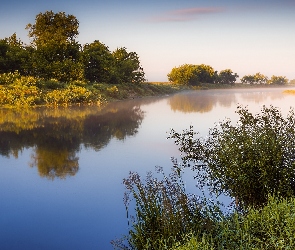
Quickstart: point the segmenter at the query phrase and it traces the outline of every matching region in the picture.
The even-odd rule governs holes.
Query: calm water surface
[[[124,191],[122,180],[131,171],[136,171],[143,175],[159,164],[168,172],[172,165],[170,158],[180,156],[172,141],[166,139],[172,127],[179,132],[192,126],[204,137],[211,126],[227,117],[234,121],[238,118],[235,113],[238,104],[247,105],[252,112],[258,112],[263,105],[280,107],[283,113],[287,113],[290,107],[294,107],[295,96],[282,93],[282,88],[274,89],[220,90],[195,91],[158,98],[147,98],[113,103],[102,109],[96,107],[64,108],[53,109],[47,108],[16,111],[0,109],[0,249],[113,249],[109,242],[127,232],[126,211],[122,200]],[[193,180],[188,177],[187,182],[189,191],[194,192]]]

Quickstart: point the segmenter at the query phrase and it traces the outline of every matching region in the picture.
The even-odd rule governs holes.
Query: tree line
[[[239,77],[238,73],[235,73],[230,69],[221,70],[220,72],[214,70],[211,66],[203,64],[199,65],[189,64],[184,64],[178,67],[174,67],[167,76],[169,81],[177,84],[186,85],[199,85],[203,83],[216,84],[227,84],[234,85]],[[277,76],[273,75],[270,79],[266,76],[260,73],[257,73],[253,75],[246,75],[241,78],[241,83],[246,84],[274,84],[283,85],[288,83],[288,79],[284,76]]]
[[[129,82],[139,83],[145,81],[145,75],[143,69],[140,64],[139,55],[135,52],[129,52],[124,46],[110,52],[110,48],[98,40],[91,43],[82,45],[76,40],[79,33],[79,22],[74,15],[68,15],[64,12],[55,13],[51,10],[37,15],[33,24],[29,23],[26,27],[28,31],[28,35],[31,40],[31,44],[25,44],[19,39],[15,33],[11,36],[0,40],[0,74],[18,71],[22,76],[31,76],[47,80],[54,79],[61,82],[81,81],[102,82],[117,84]]]

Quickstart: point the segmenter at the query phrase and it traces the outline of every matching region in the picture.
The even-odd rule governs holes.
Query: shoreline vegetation
[[[18,108],[29,107],[50,106],[48,107],[81,105],[90,106],[103,106],[109,102],[121,100],[172,94],[185,90],[197,90],[220,89],[251,88],[285,87],[295,85],[255,84],[244,84],[240,83],[232,84],[202,84],[195,86],[176,84],[169,82],[156,82],[128,83],[115,84],[80,81],[74,81],[67,83],[61,82],[54,79],[46,80],[30,76],[22,76],[17,72],[13,73],[8,73],[0,74],[0,108]],[[295,94],[295,90],[286,90],[283,92],[290,94]]]
[[[202,90],[216,88],[225,88],[257,86],[262,87],[280,85],[285,85],[290,81],[284,76],[274,76],[270,78],[258,72],[252,75],[246,75],[240,78],[241,84],[236,83],[239,76],[230,69],[224,69],[219,72],[209,65],[202,64],[198,65],[186,64],[173,68],[167,75],[169,83],[156,82],[148,83],[138,54],[123,47],[119,47],[112,51],[105,44],[98,40],[85,44],[80,44],[77,38],[79,34],[79,21],[75,16],[64,12],[45,11],[36,15],[35,22],[26,25],[31,44],[26,44],[19,39],[15,32],[11,36],[0,40],[0,107],[26,107],[43,106],[96,105],[101,106],[110,101],[147,96],[164,95],[183,90]],[[295,79],[289,82],[294,83]]]
[[[246,107],[238,106],[236,113],[240,116],[238,122],[234,123],[227,119],[222,121],[210,129],[207,136],[201,138],[192,125],[188,129],[178,133],[172,129],[168,138],[173,140],[180,153],[180,160],[172,158],[173,165],[169,175],[165,174],[162,167],[156,167],[154,172],[147,172],[145,179],[136,172],[131,172],[123,181],[125,188],[124,202],[126,209],[129,228],[128,235],[111,242],[115,249],[146,249],[201,250],[272,249],[295,249],[295,222],[294,218],[295,208],[295,173],[294,169],[295,141],[295,112],[291,109],[286,117],[276,108],[272,106],[268,107],[263,106],[260,113],[256,114],[251,113]],[[187,193],[184,177],[186,169],[191,169],[197,190],[204,194]],[[232,209],[223,211],[220,202],[214,202],[214,197],[221,194],[228,195],[232,200]],[[205,197],[204,191],[209,193],[209,197]]]

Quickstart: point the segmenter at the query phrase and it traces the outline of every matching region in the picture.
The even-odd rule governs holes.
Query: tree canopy
[[[61,12],[46,11],[35,16],[35,24],[28,23],[26,27],[31,41],[31,45],[24,45],[14,33],[10,38],[0,39],[0,73],[13,73],[17,71],[22,75],[33,76],[40,79],[50,80],[54,79],[62,82],[83,81],[111,83],[139,83],[145,81],[143,68],[141,67],[139,57],[136,52],[128,52],[125,47],[116,49],[112,53],[107,46],[97,40],[89,44],[81,45],[77,40],[79,33],[79,22],[75,16]]]
[[[233,73],[232,69],[228,69],[222,70],[218,75],[218,71],[214,71],[214,70],[211,66],[203,64],[199,65],[185,64],[178,67],[174,67],[168,75],[168,80],[177,84],[188,85],[198,85],[203,83],[207,83],[230,84],[234,84],[238,77],[237,73]]]

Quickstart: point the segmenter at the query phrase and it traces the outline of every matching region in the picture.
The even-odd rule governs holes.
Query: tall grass
[[[138,173],[131,172],[128,177],[123,182],[126,188],[125,198],[124,200],[130,227],[129,235],[124,238],[112,242],[113,246],[118,249],[169,249],[177,243],[185,243],[185,235],[192,232],[206,232],[212,230],[214,225],[208,213],[209,210],[205,210],[203,202],[197,196],[186,193],[185,186],[182,180],[180,169],[176,165],[169,176],[165,175],[162,168],[157,167],[157,173],[163,178],[156,178],[150,171],[147,175],[145,180],[142,180]],[[135,214],[130,214],[130,210],[135,211]]]
[[[266,206],[261,209],[250,209],[246,215],[234,213],[228,217],[224,217],[221,221],[217,223],[215,229],[216,229],[215,234],[211,233],[205,233],[201,235],[196,233],[194,236],[189,235],[187,236],[188,240],[185,244],[180,243],[172,249],[177,250],[214,249],[223,250],[232,250],[241,249],[245,250],[262,249],[268,250],[289,249],[295,249],[295,198],[283,199],[275,197],[270,197]]]

